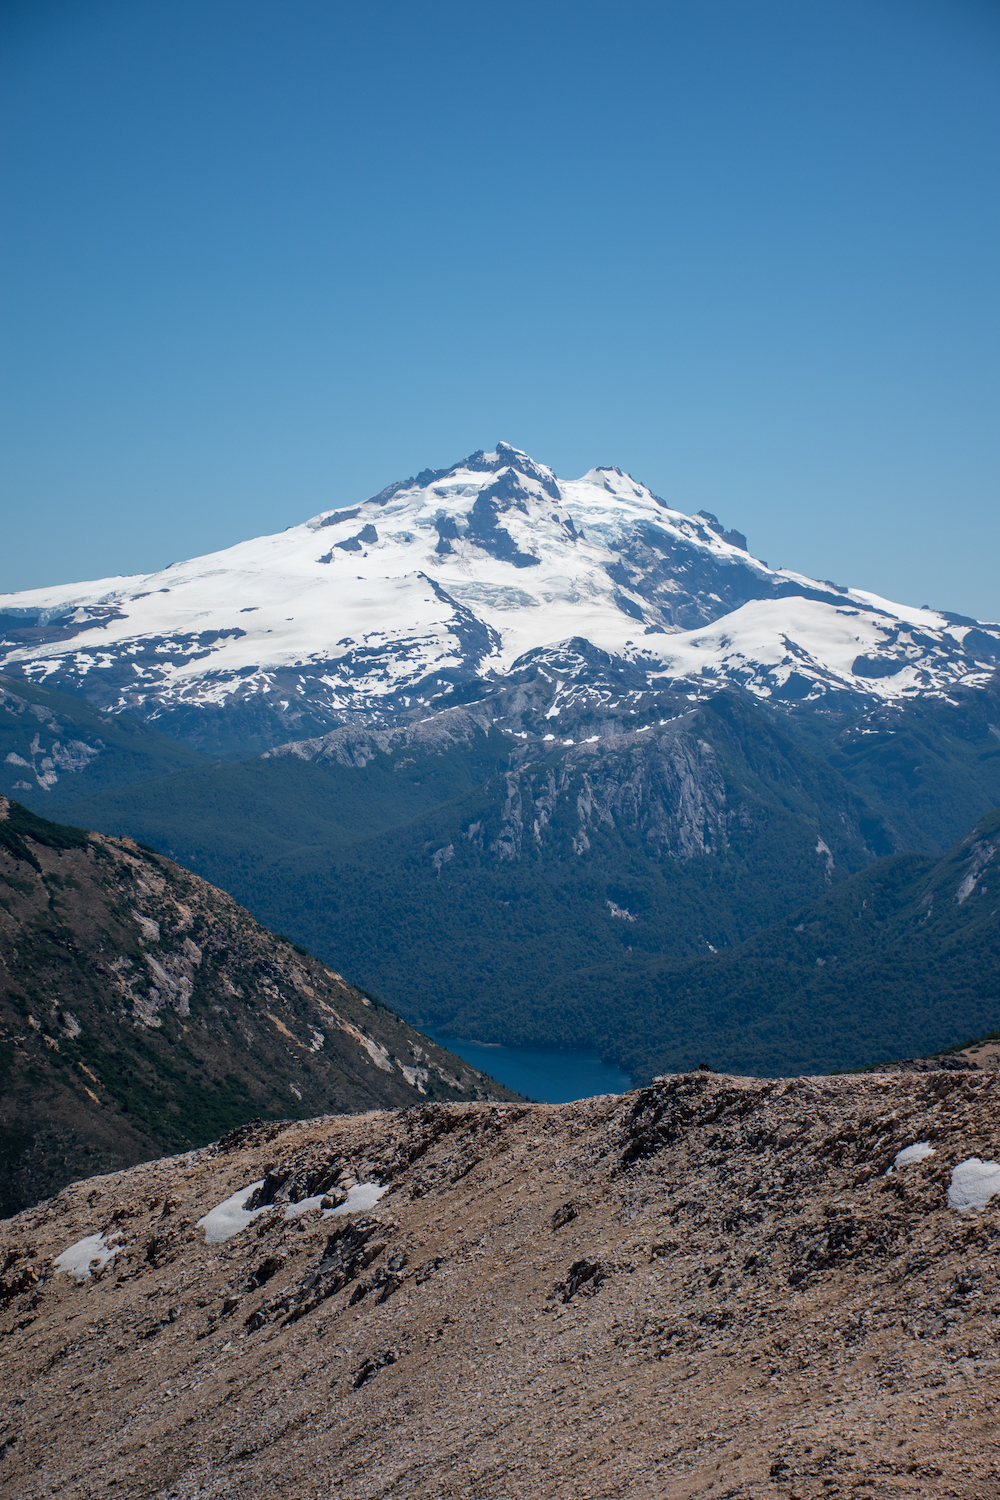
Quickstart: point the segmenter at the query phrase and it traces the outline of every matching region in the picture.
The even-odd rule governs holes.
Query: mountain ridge
[[[746,551],[744,538],[706,513],[685,516],[616,467],[595,469],[569,482],[508,444],[442,470],[424,471],[346,509],[322,513],[301,525],[153,573],[0,596],[0,664],[6,672],[76,692],[104,711],[128,711],[201,749],[230,754],[315,735],[347,723],[384,726],[422,717],[458,695],[475,696],[529,663],[558,667],[579,640],[653,691],[679,690],[703,696],[727,683],[786,704],[847,695],[860,701],[897,700],[985,684],[1000,663],[1000,627],[954,614],[894,604],[871,593],[770,568]],[[601,693],[578,671],[577,693],[600,702]]]
[[[146,846],[50,822],[0,796],[0,1215],[55,1191],[74,1177],[117,1168],[171,1150],[201,1145],[256,1115],[272,1119],[404,1104],[415,1098],[514,1097],[509,1092],[409,1027],[381,1001],[359,990],[292,941],[266,931],[228,896]]]

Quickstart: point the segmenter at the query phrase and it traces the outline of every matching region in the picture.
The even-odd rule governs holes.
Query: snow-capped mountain
[[[2,670],[82,695],[100,709],[130,712],[180,734],[206,711],[220,712],[271,744],[343,723],[392,724],[450,702],[474,699],[489,684],[534,661],[587,691],[587,662],[613,663],[650,689],[669,688],[701,696],[736,683],[765,698],[794,702],[837,692],[900,700],[988,682],[1000,663],[1000,626],[893,603],[872,594],[772,568],[748,554],[745,538],[706,513],[685,516],[617,468],[596,468],[569,482],[506,443],[443,470],[423,472],[347,509],[323,513],[299,525],[152,573],[0,595]]]

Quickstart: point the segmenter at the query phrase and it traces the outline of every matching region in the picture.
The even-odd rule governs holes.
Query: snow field
[[[247,1227],[256,1217],[272,1208],[270,1204],[254,1210],[246,1210],[245,1205],[253,1193],[263,1185],[263,1179],[237,1191],[197,1221],[197,1226],[205,1229],[205,1243],[210,1244],[221,1243]],[[338,1207],[323,1210],[322,1218],[371,1209],[388,1189],[375,1182],[356,1184],[349,1189],[346,1201]],[[320,1194],[289,1204],[285,1207],[283,1218],[290,1220],[320,1207],[326,1194]]]
[[[985,1208],[991,1198],[1000,1193],[1000,1164],[973,1157],[957,1165],[953,1170],[948,1195],[949,1206],[961,1214]]]
[[[897,1169],[914,1163],[918,1163],[936,1154],[934,1149],[928,1142],[919,1142],[902,1149],[896,1154],[893,1164],[887,1170],[885,1176]]]
[[[265,1208],[248,1211],[244,1206],[252,1194],[263,1185],[263,1179],[237,1191],[198,1220],[196,1226],[205,1229],[205,1243],[210,1244],[221,1243],[249,1225]]]
[[[331,690],[383,698],[466,661],[465,635],[476,620],[494,633],[476,670],[504,672],[524,652],[582,637],[610,654],[642,663],[667,677],[732,678],[767,696],[797,671],[829,684],[895,697],[976,678],[974,665],[953,660],[964,631],[935,612],[898,605],[858,590],[845,591],[836,604],[800,597],[748,601],[707,628],[649,634],[619,606],[629,587],[612,580],[622,549],[655,537],[667,552],[675,545],[720,565],[736,563],[761,577],[831,594],[828,586],[792,572],[774,570],[719,537],[703,520],[677,512],[618,469],[596,469],[573,481],[557,481],[549,469],[526,460],[513,474],[520,498],[499,514],[502,528],[537,564],[518,568],[462,535],[479,493],[497,482],[498,474],[460,466],[439,480],[404,486],[382,504],[363,500],[350,512],[325,513],[297,526],[153,573],[1,596],[1,609],[86,625],[91,610],[102,628],[65,640],[20,647],[8,655],[40,680],[71,657],[76,672],[89,673],[154,642],[155,665],[133,663],[137,681],[156,698],[222,703],[236,691],[267,688],[269,672],[297,667],[320,672]],[[858,657],[885,655],[887,648],[902,667],[890,675],[858,679],[851,668]],[[436,551],[443,522],[451,522],[450,552]],[[352,658],[359,649],[378,658],[367,674]],[[378,539],[342,549],[373,527]]]

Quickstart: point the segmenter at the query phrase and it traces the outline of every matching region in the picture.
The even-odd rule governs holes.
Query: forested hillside
[[[696,962],[672,963],[631,954],[616,964],[585,970],[538,989],[537,1010],[555,1026],[593,1027],[586,1035],[639,1077],[694,1066],[704,1059],[719,1070],[771,1075],[824,1072],[925,1055],[1000,1029],[1000,811],[996,809],[939,861],[912,855],[886,857],[832,888],[826,895],[736,947]],[[465,1012],[458,1017],[457,1028],[475,1027],[477,1017]]]
[[[161,777],[81,801],[78,814],[112,832],[129,830],[231,891],[263,921],[342,965],[353,980],[387,997],[414,1023],[461,1035],[521,1045],[592,1045],[639,1077],[711,1056],[748,1072],[848,1066],[913,1050],[906,1010],[887,998],[863,1036],[848,1020],[855,993],[830,988],[834,963],[796,980],[804,1000],[796,1009],[753,947],[811,900],[836,900],[842,882],[872,880],[871,899],[909,901],[909,884],[930,872],[943,834],[951,843],[1000,792],[1000,745],[991,730],[996,695],[974,693],[953,704],[789,714],[729,690],[700,705],[675,695],[667,718],[663,698],[625,697],[605,721],[605,735],[568,744],[512,735],[457,707],[415,732],[342,731],[282,754]],[[933,925],[906,1003],[921,1013],[921,1051],[993,1028],[992,995],[941,977],[931,957],[939,929]],[[520,722],[543,725],[551,694],[537,674],[518,685]],[[841,954],[855,990],[871,988],[860,972],[878,957],[878,943],[870,956]],[[807,998],[825,975],[822,1004]]]

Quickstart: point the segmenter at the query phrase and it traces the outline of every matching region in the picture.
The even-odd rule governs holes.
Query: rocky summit
[[[29,1500],[44,1497],[291,1497],[655,1497],[659,1500],[811,1500],[825,1495],[986,1499],[1000,1495],[996,1466],[1000,1098],[997,1072],[979,1069],[760,1081],[698,1072],[661,1078],[642,1091],[564,1106],[440,1102],[352,1117],[250,1125],[203,1149],[75,1184],[0,1228],[3,1360],[0,1496]]]

